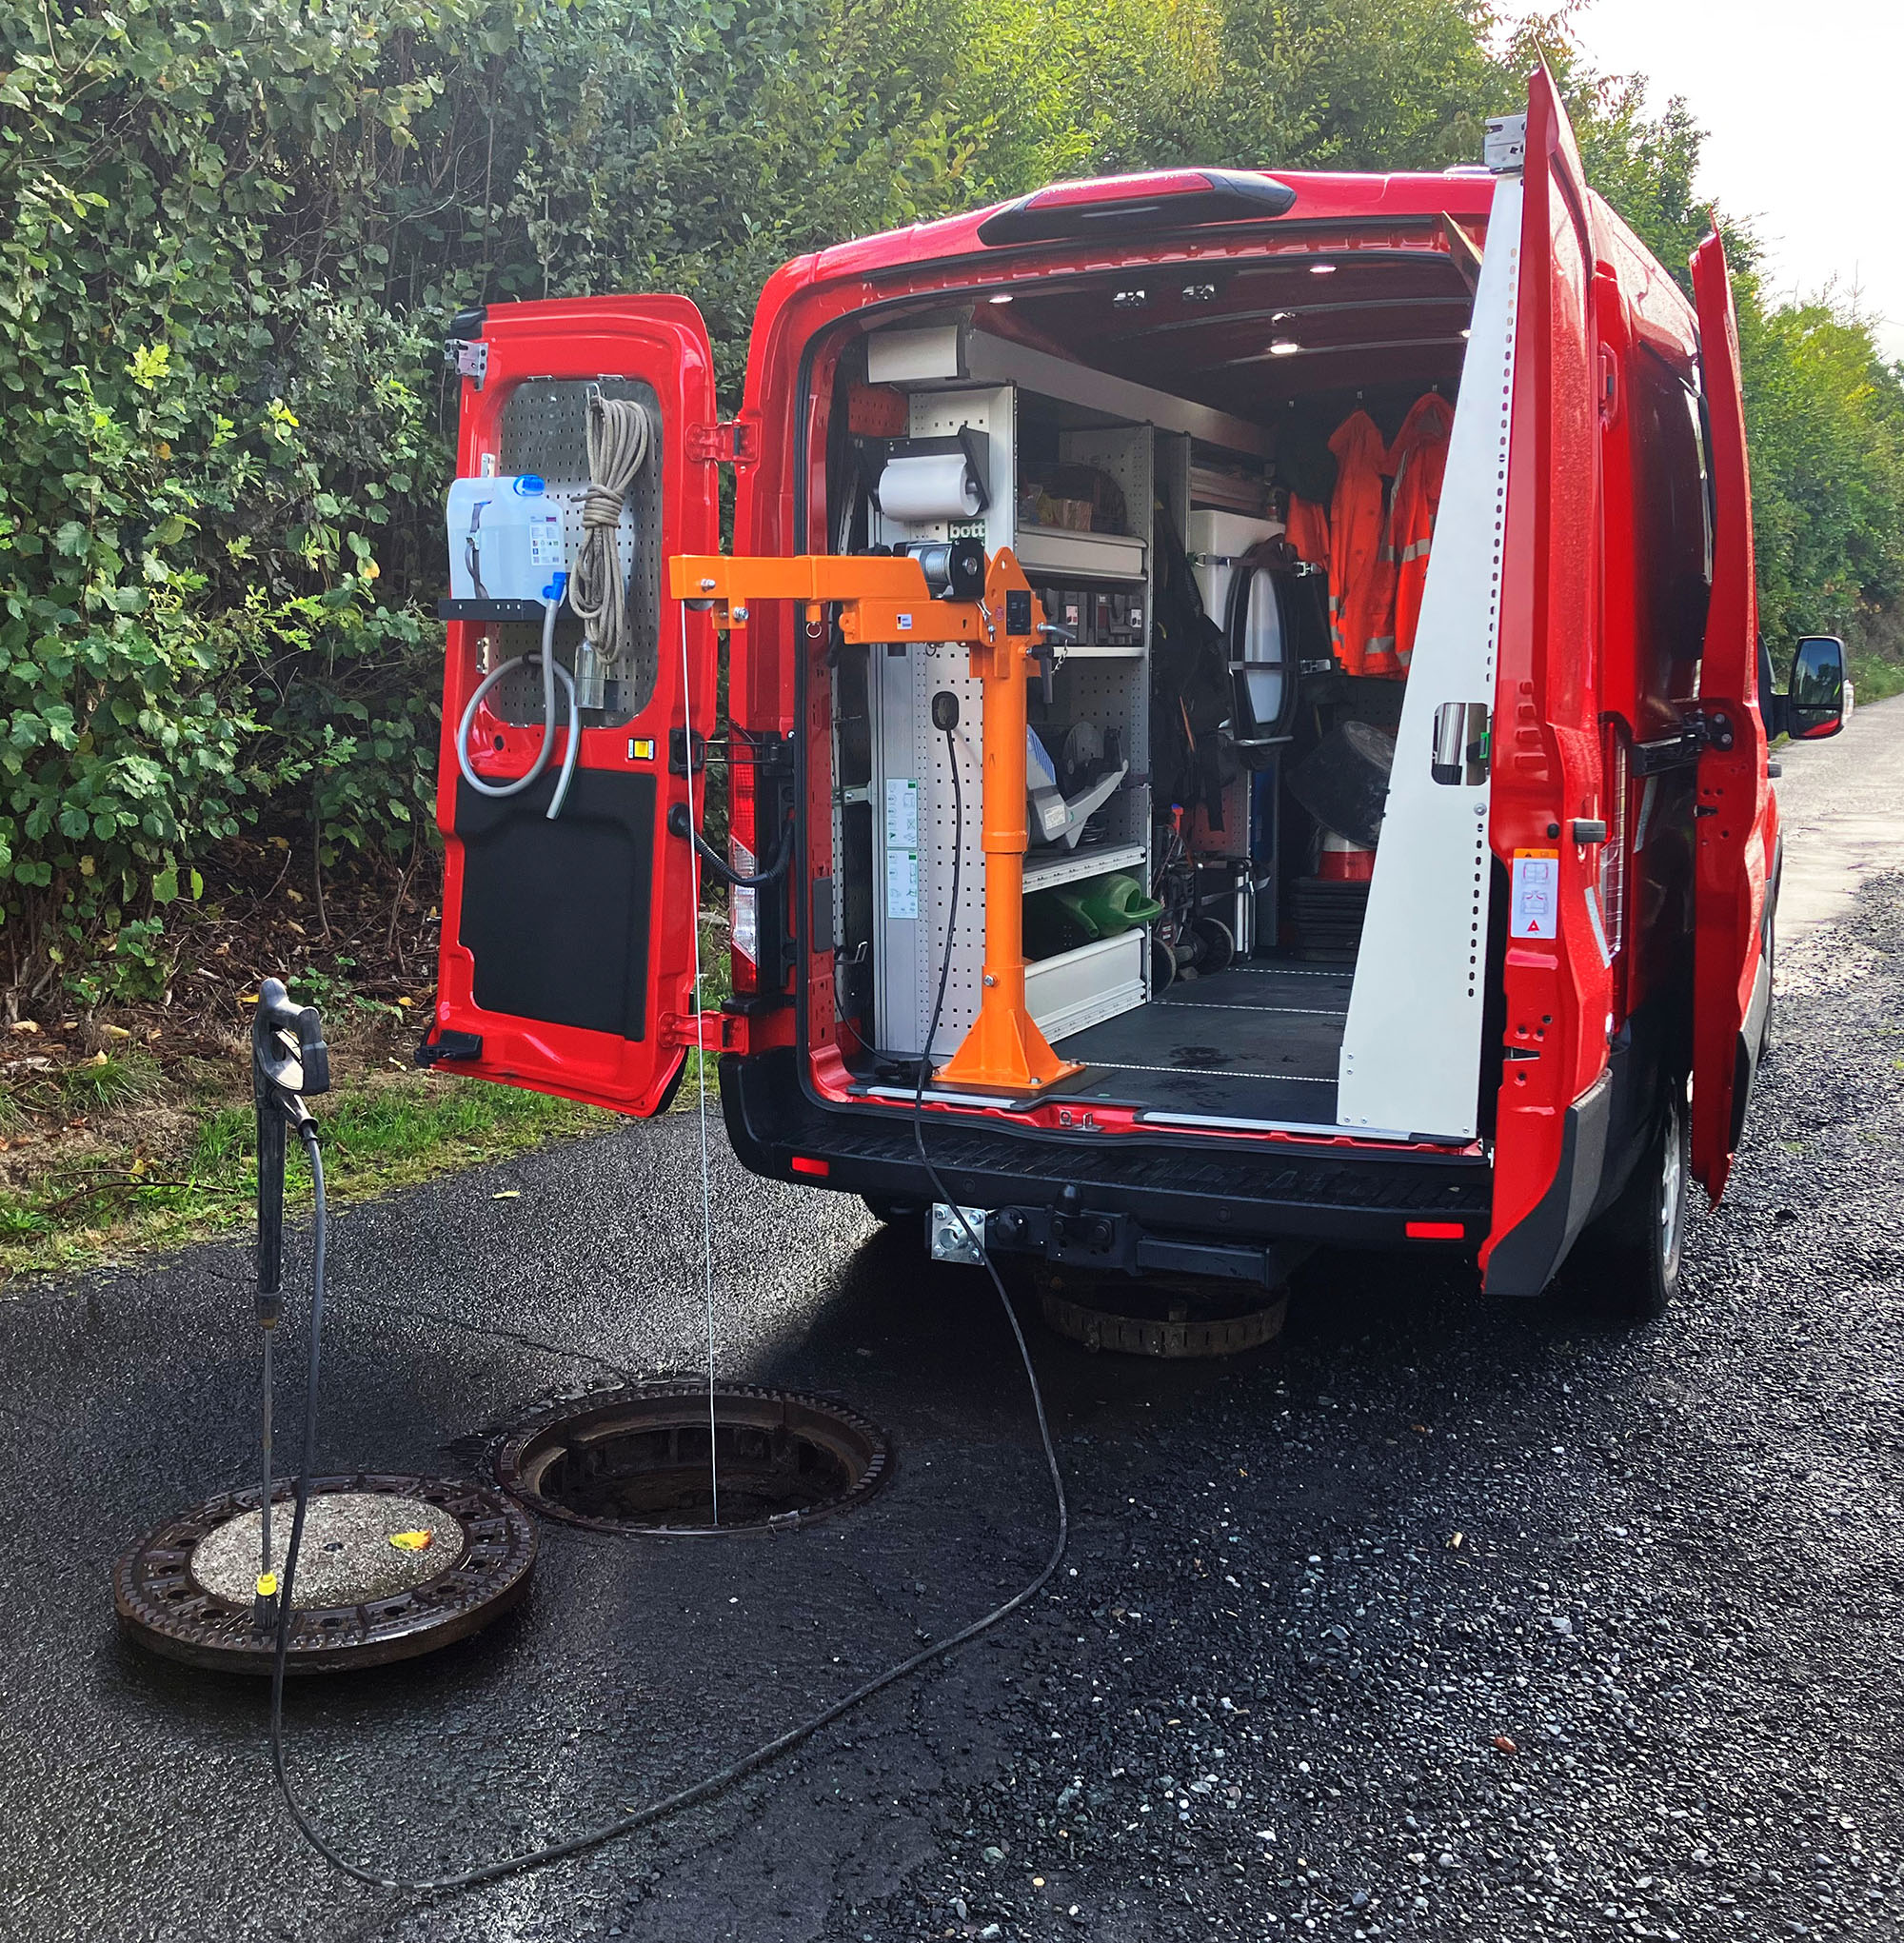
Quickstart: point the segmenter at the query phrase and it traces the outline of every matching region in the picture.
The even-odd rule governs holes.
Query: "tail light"
[[[728,766],[729,822],[728,861],[737,874],[749,877],[757,873],[757,799],[755,764],[746,752],[733,748]],[[759,988],[759,891],[738,886],[729,889],[729,915],[732,990],[737,994],[756,994]]]
[[[1605,818],[1608,833],[1600,850],[1598,893],[1609,960],[1617,962],[1623,945],[1626,923],[1629,760],[1626,743],[1617,726],[1608,726],[1609,745],[1605,753],[1604,783]]]

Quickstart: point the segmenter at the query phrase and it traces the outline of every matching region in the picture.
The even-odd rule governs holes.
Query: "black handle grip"
[[[261,984],[252,1024],[254,1074],[260,1083],[268,1082],[283,1091],[312,1095],[327,1092],[329,1085],[328,1054],[319,1013],[314,1007],[294,1006],[282,981],[268,978]],[[293,1061],[277,1036],[281,1031],[294,1035],[299,1049]]]

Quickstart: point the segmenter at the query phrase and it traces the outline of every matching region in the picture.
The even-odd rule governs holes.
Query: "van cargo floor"
[[[1150,1002],[1059,1041],[1056,1051],[1088,1067],[1059,1089],[1069,1098],[1137,1107],[1152,1115],[1329,1126],[1336,1120],[1338,1062],[1352,985],[1353,970],[1245,962],[1214,976],[1179,981]]]

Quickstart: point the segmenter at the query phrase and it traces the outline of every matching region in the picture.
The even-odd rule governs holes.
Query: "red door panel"
[[[1491,817],[1493,851],[1511,879],[1516,852],[1533,852],[1556,873],[1555,936],[1508,937],[1505,954],[1505,1057],[1497,1105],[1493,1229],[1480,1258],[1490,1289],[1531,1294],[1545,1284],[1585,1216],[1579,1188],[1597,1169],[1590,1152],[1596,1127],[1570,1126],[1569,1112],[1605,1070],[1611,981],[1595,922],[1599,847],[1572,842],[1573,821],[1601,816],[1601,741],[1596,690],[1600,591],[1599,353],[1594,320],[1595,257],[1589,198],[1574,138],[1551,76],[1543,67],[1531,78],[1521,213]]]
[[[1714,522],[1713,576],[1700,677],[1700,706],[1708,735],[1697,774],[1693,1099],[1691,1127],[1693,1171],[1716,1202],[1725,1186],[1755,1068],[1756,1048],[1747,1028],[1762,971],[1767,861],[1775,809],[1767,778],[1766,743],[1758,708],[1755,558],[1736,322],[1722,242],[1716,232],[1697,248],[1691,262],[1700,331],[1700,367],[1709,434]]]
[[[694,872],[688,843],[666,831],[669,805],[688,801],[699,823],[702,778],[681,774],[684,723],[709,735],[716,707],[716,640],[708,615],[684,612],[667,596],[664,572],[636,569],[636,600],[652,628],[652,688],[584,722],[574,781],[556,819],[545,815],[567,737],[565,725],[542,781],[517,798],[490,799],[471,790],[460,772],[456,741],[461,717],[486,668],[531,644],[481,619],[448,624],[437,815],[446,846],[438,997],[431,1037],[448,1068],[644,1116],[664,1104],[691,1042],[696,941]],[[637,525],[659,522],[659,536],[637,534],[649,561],[719,549],[713,367],[708,335],[696,307],[680,296],[653,295],[494,306],[482,321],[486,369],[462,386],[458,473],[545,471],[520,461],[524,452],[556,452],[565,489],[587,477],[577,430],[587,388],[610,379],[651,387],[649,469],[633,501]],[[506,781],[525,774],[544,741],[540,716],[492,714],[485,702],[470,735],[471,762],[484,781]],[[580,520],[567,520],[571,565]],[[510,398],[531,385],[512,415]]]

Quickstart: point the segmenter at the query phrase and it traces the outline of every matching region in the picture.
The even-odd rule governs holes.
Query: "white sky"
[[[1767,248],[1772,291],[1811,296],[1835,278],[1842,291],[1858,288],[1865,310],[1883,316],[1879,339],[1889,356],[1904,359],[1904,216],[1900,212],[1904,0],[1589,0],[1572,23],[1577,37],[1601,70],[1649,76],[1648,107],[1656,111],[1679,94],[1707,133],[1699,188],[1734,217],[1749,220]]]

